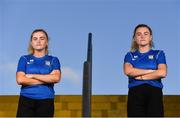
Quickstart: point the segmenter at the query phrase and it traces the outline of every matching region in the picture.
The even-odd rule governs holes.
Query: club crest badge
[[[149,57],[148,58],[152,60],[154,59],[154,55],[149,55]]]
[[[45,65],[50,66],[50,61],[45,61]]]

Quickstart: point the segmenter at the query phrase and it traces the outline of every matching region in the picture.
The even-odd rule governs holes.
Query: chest
[[[132,63],[134,67],[144,69],[157,69],[158,66],[157,63],[156,55],[154,54],[139,55],[135,55],[137,54],[133,55],[132,59]]]
[[[31,74],[48,74],[52,72],[52,67],[51,60],[39,60],[29,59],[31,60],[27,61],[26,68],[26,73]]]

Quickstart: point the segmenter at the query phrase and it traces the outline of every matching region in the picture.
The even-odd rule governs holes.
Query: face
[[[150,43],[152,39],[152,35],[150,33],[149,29],[145,27],[141,27],[136,30],[135,39],[136,43],[140,46],[145,46],[150,45]]]
[[[45,50],[46,46],[48,45],[48,41],[46,35],[42,32],[35,32],[32,37],[31,42],[31,44],[34,50],[36,51],[40,51]]]

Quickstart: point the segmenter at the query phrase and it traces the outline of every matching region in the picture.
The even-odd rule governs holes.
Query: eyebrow
[[[150,32],[147,31],[145,32],[142,33],[148,33],[150,34]],[[136,34],[138,34],[142,32],[136,32]]]
[[[45,36],[41,36],[40,38],[47,38]]]
[[[45,36],[41,36],[40,38],[47,38]],[[38,38],[36,37],[31,37],[34,38]]]

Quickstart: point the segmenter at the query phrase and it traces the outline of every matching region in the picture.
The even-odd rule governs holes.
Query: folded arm
[[[129,63],[125,63],[124,66],[124,73],[128,76],[135,77],[140,76],[154,72],[154,70],[149,70],[151,69],[148,70],[135,68]]]
[[[20,71],[21,72],[17,72],[16,75],[16,80],[19,85],[33,85],[42,84],[45,82],[42,82],[42,81],[30,78],[28,78],[24,72]]]
[[[159,64],[158,67],[158,69],[151,73],[146,74],[141,76],[142,77],[138,77],[135,79],[141,78],[139,79],[146,80],[152,80],[161,78],[165,78],[167,74],[167,68],[166,64]]]
[[[131,76],[136,78],[134,79],[143,80],[152,80],[161,78],[165,78],[167,73],[167,68],[166,64],[160,64],[159,63],[158,68],[157,70],[153,70],[141,69],[135,68],[129,63],[125,63],[124,66],[124,72],[127,76]]]
[[[58,83],[59,82],[61,78],[61,74],[60,70],[54,70],[49,74],[27,74],[26,77],[36,80],[41,81],[45,83]]]

